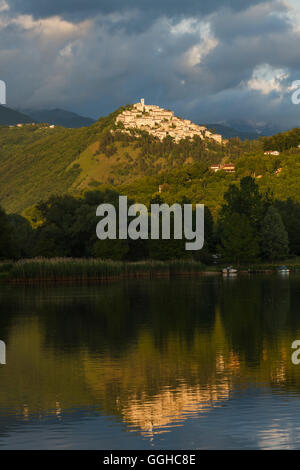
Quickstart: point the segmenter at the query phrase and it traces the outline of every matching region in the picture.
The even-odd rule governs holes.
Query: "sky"
[[[300,125],[300,105],[292,104],[292,83],[300,78],[300,0],[107,0],[0,0],[0,79],[5,81],[7,86],[7,106],[19,109],[44,109],[63,108],[96,118],[107,114],[122,105],[135,102],[144,97],[147,104],[155,104],[175,111],[177,115],[205,123],[242,119],[262,123],[271,123],[283,129]]]

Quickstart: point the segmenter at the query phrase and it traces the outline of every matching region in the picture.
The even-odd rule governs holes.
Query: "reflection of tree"
[[[125,349],[138,337],[141,328],[151,329],[157,343],[163,347],[164,339],[168,337],[169,333],[175,331],[187,340],[193,337],[195,328],[202,326],[209,327],[214,324],[214,300],[216,295],[217,287],[214,283],[204,284],[200,283],[196,284],[187,282],[171,282],[167,280],[162,281],[117,283],[87,287],[51,290],[45,290],[44,301],[40,301],[37,306],[39,317],[45,326],[47,344],[64,350],[66,343],[76,350],[79,346],[85,347],[92,351],[100,351],[105,348],[110,350],[114,354],[118,354]]]
[[[7,343],[10,335],[10,330],[13,323],[20,310],[24,298],[22,294],[16,296],[14,288],[0,285],[0,339]]]
[[[222,316],[227,335],[230,340],[233,349],[243,355],[247,363],[254,366],[259,364],[263,358],[263,345],[266,337],[269,341],[273,340],[275,345],[282,328],[286,327],[290,309],[290,295],[291,295],[289,282],[284,282],[278,277],[272,278],[255,278],[250,281],[246,278],[240,278],[229,282],[223,285],[220,297]]]
[[[223,322],[225,327],[226,333],[234,351],[239,352],[244,357],[246,362],[250,364],[256,364],[260,362],[262,353],[263,331],[262,298],[261,284],[254,281],[250,282],[246,279],[233,279],[228,282],[224,281],[220,296],[220,302]]]

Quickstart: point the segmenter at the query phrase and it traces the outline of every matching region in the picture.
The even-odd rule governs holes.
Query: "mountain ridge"
[[[94,119],[82,116],[76,113],[68,111],[58,108],[50,110],[16,110],[6,106],[0,105],[0,126],[14,126],[18,124],[43,123],[46,123],[67,128],[74,128],[87,127],[97,122]]]
[[[242,140],[253,140],[258,139],[259,135],[255,132],[239,131],[236,129],[232,127],[225,125],[217,123],[209,123],[204,125],[209,129],[213,130],[214,129],[216,133],[220,134],[226,139],[239,137]]]
[[[0,105],[0,125],[3,126],[12,125],[16,125],[20,123],[27,123],[27,124],[35,122],[33,118],[30,116],[24,113],[17,111],[14,110],[6,106]]]
[[[82,116],[74,112],[69,111],[59,108],[53,109],[27,110],[26,112],[31,116],[38,122],[43,123],[47,123],[64,127],[69,128],[74,128],[87,127],[95,123],[97,121],[88,117]]]

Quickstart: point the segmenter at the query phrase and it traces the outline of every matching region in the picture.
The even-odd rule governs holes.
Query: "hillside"
[[[136,129],[131,133],[122,133],[116,124],[116,118],[127,108],[121,108],[108,117],[99,119],[94,125],[79,129],[67,129],[58,126],[54,128],[41,125],[26,125],[20,128],[0,127],[0,204],[7,211],[21,213],[41,200],[45,200],[52,194],[61,195],[66,193],[79,194],[88,189],[114,188],[139,201],[147,203],[160,190],[160,196],[167,202],[186,200],[206,203],[215,213],[221,205],[224,192],[231,183],[246,175],[254,175],[263,189],[271,188],[280,199],[293,198],[300,201],[300,150],[294,137],[294,146],[283,152],[278,156],[264,156],[263,141],[240,142],[234,139],[225,144],[221,144],[209,138],[196,137],[183,139],[176,144],[170,135],[161,140],[140,129]],[[214,172],[208,168],[213,164],[227,163],[233,162],[236,170],[233,174],[222,171]],[[280,141],[285,138],[280,135]]]
[[[96,121],[87,117],[81,116],[75,113],[60,109],[54,109],[52,110],[29,110],[25,112],[34,118],[36,122],[52,124],[68,128],[77,128],[86,127],[92,125]]]
[[[66,129],[62,127],[51,128],[43,125],[28,126],[9,128],[0,126],[0,203],[8,212],[20,212],[52,194],[62,194],[68,191],[75,193],[104,184],[114,186],[129,183],[145,176],[156,175],[173,167],[178,167],[185,163],[191,163],[202,160],[211,162],[222,160],[222,146],[213,141],[206,144],[203,139],[177,144],[173,143],[170,137],[163,142],[138,129],[136,135],[121,134],[116,125],[116,119],[126,108],[121,108],[106,118],[102,118],[91,126],[79,129]]]
[[[31,117],[26,114],[13,110],[5,106],[0,105],[0,126],[7,125],[15,125],[19,123],[31,123],[36,121]]]

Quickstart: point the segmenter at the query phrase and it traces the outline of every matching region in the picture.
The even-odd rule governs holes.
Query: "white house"
[[[280,152],[278,151],[268,151],[264,152],[264,155],[270,155],[279,156],[280,154]]]

